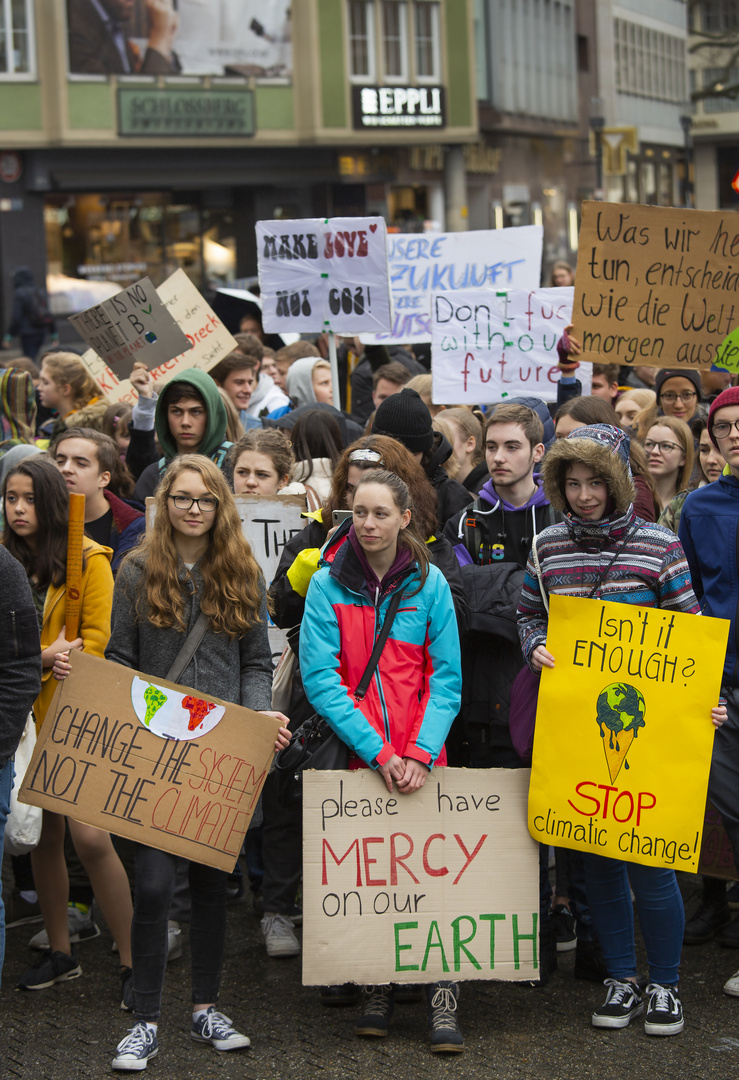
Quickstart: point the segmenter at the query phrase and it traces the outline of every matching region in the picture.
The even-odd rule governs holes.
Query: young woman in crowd
[[[661,513],[680,491],[687,490],[693,473],[694,457],[693,436],[687,423],[672,416],[664,416],[658,418],[647,430],[643,446],[647,455],[649,471],[652,477]]]
[[[26,569],[39,619],[42,651],[42,688],[33,710],[37,728],[43,726],[56,686],[56,660],[67,660],[69,649],[84,650],[87,655],[102,657],[109,637],[113,579],[110,564],[111,550],[84,538],[79,637],[66,639],[66,572],[69,493],[59,470],[48,458],[33,457],[20,461],[7,474],[3,489],[5,521],[3,544]],[[87,872],[102,913],[119,947],[124,1007],[130,996],[130,933],[132,909],[128,880],[108,833],[44,809],[40,843],[31,853],[34,881],[50,945],[20,978],[18,989],[39,990],[79,976],[82,971],[70,945],[67,912],[69,885],[64,849],[65,821],[78,855]]]
[[[229,450],[226,466],[233,474],[233,488],[235,494],[272,495],[284,490],[289,483],[295,460],[290,442],[283,432],[274,428],[255,428],[248,431]]]
[[[132,417],[132,406],[124,401],[108,406],[103,417],[102,426],[102,432],[114,439],[119,450],[121,461],[125,462],[126,455],[130,441],[130,425]]]
[[[618,399],[614,407],[620,425],[630,434],[636,429],[635,421],[637,416],[645,410],[653,409],[656,417],[656,395],[652,390],[637,388],[625,391]]]
[[[677,534],[683,505],[690,491],[716,481],[722,475],[726,462],[711,441],[705,420],[699,417],[694,417],[689,426],[694,440],[698,439],[698,452],[696,458],[696,467],[687,487],[679,491],[666,506],[659,518],[658,522]]]
[[[242,533],[234,499],[219,468],[203,455],[180,455],[169,467],[157,491],[154,526],[121,566],[115,588],[110,642],[106,650],[107,659],[164,679],[202,611],[209,618],[205,635],[178,681],[205,693],[264,712],[271,706],[271,666],[265,590],[260,570]],[[132,932],[134,1026],[118,1046],[112,1068],[123,1071],[141,1071],[158,1052],[157,1031],[167,953],[167,918],[175,881],[176,856],[138,843],[135,847],[136,890]],[[216,1007],[224,949],[226,912],[226,872],[190,861],[192,994],[193,1008],[191,1038],[226,1052],[250,1043]],[[282,728],[276,749],[288,741]]]
[[[330,493],[333,471],[342,451],[342,440],[340,428],[335,418],[324,411],[313,411],[307,410],[296,422],[291,433],[292,445],[296,460],[296,464],[292,472],[292,481],[305,485],[311,495],[312,502],[311,509],[315,511]]]
[[[489,473],[483,452],[483,427],[475,413],[464,405],[444,410],[440,418],[451,428],[453,439],[452,443],[454,454],[458,464],[458,470],[455,479],[471,492],[476,492],[489,478]]]
[[[460,650],[450,589],[439,570],[430,565],[422,536],[415,531],[410,493],[401,478],[383,469],[367,471],[359,478],[353,493],[353,524],[332,563],[320,566],[308,589],[300,637],[300,650],[304,685],[310,703],[350,748],[349,768],[370,767],[379,771],[390,793],[396,784],[401,796],[410,796],[424,785],[433,764],[445,765],[444,740],[458,711],[461,699]],[[429,1030],[433,1052],[460,1052],[464,1045],[457,1021],[458,985],[445,981],[428,988]],[[361,1036],[386,1036],[394,1007],[392,985],[364,987],[364,1011],[354,1031]],[[353,695],[372,653],[377,619],[386,619],[390,600],[399,591],[403,598],[365,698],[358,702]],[[326,664],[325,656],[338,657],[338,664]]]
[[[541,592],[599,599],[698,614],[700,609],[691,585],[689,570],[679,540],[660,526],[639,521],[633,507],[634,490],[629,467],[629,437],[616,427],[601,424],[575,430],[555,443],[542,463],[543,488],[551,504],[564,514],[564,522],[545,529],[536,540],[537,561],[529,557],[519,608],[519,634],[525,658],[534,673],[555,665],[556,658],[546,648],[548,613]],[[608,972],[606,1001],[591,1017],[594,1027],[622,1028],[646,1009],[645,1032],[652,1035],[673,1035],[683,1030],[684,1020],[677,982],[684,923],[684,909],[674,870],[585,854],[586,891]],[[637,982],[633,911],[630,884],[636,897],[641,928],[647,948],[650,980],[644,996]],[[725,705],[712,710],[711,718],[717,727],[726,719]]]
[[[103,422],[109,403],[102,395],[102,391],[78,356],[72,353],[55,352],[46,354],[42,362],[38,392],[42,405],[55,411],[57,415],[52,423],[48,433],[52,439],[68,427],[89,427],[103,431]]]

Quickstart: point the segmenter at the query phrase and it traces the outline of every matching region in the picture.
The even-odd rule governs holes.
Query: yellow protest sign
[[[718,702],[729,621],[625,604],[553,595],[551,599],[547,643],[557,666],[543,671],[539,693],[528,810],[529,833],[538,841],[633,862],[695,872],[698,866],[714,731],[709,712]]]

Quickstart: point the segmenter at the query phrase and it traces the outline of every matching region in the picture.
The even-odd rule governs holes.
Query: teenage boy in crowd
[[[704,614],[730,620],[731,624],[724,666],[721,695],[727,701],[728,721],[715,731],[708,796],[720,814],[736,860],[739,865],[739,671],[739,646],[737,642],[737,606],[739,602],[739,430],[739,387],[730,387],[722,392],[711,405],[708,421],[708,434],[730,468],[729,473],[689,494],[684,505],[679,526],[679,537],[689,564],[693,587]],[[739,921],[730,922],[725,880],[704,878],[701,904],[695,914],[685,923],[684,944],[699,944],[719,933],[719,944],[739,949]],[[738,970],[725,984],[724,992],[739,997],[739,974]]]
[[[216,383],[227,393],[239,415],[239,419],[245,430],[254,427],[261,427],[261,421],[248,413],[248,409],[256,387],[258,378],[259,360],[253,355],[248,355],[238,349],[233,351],[208,372]]]
[[[240,333],[235,336],[239,352],[244,355],[252,357],[256,360],[255,376],[256,384],[249,403],[246,409],[247,416],[256,423],[243,424],[250,427],[257,426],[262,418],[276,409],[289,405],[289,398],[275,383],[272,377],[261,369],[264,352],[264,344],[254,333]]]

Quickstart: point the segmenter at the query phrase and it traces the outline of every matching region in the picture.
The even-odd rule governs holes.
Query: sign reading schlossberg
[[[123,136],[175,136],[188,135],[204,137],[242,137],[255,135],[254,94],[248,87],[212,87],[208,89],[173,87],[161,87],[153,88],[137,86],[133,87],[118,87],[118,133]]]
[[[379,128],[441,128],[446,126],[445,87],[420,87],[354,86],[352,90],[354,129]]]

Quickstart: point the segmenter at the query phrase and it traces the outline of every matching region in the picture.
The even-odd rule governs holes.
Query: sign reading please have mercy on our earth
[[[332,331],[349,334],[389,330],[391,324],[385,223],[382,217],[260,221],[256,225],[259,276],[263,308],[263,326],[269,332],[293,331],[304,332]]]
[[[479,770],[434,768],[422,789],[409,795],[389,793],[380,775],[368,769],[353,771],[306,771],[304,778],[303,824],[303,981],[307,986],[345,983],[431,983],[443,979],[529,980],[538,978],[539,906],[538,849],[526,831],[527,770]]]
[[[531,836],[545,844],[592,852],[620,860],[695,872],[698,866],[714,731],[709,711],[718,703],[729,621],[614,602],[551,595],[546,647],[555,658],[555,668],[543,670],[539,691],[532,765],[528,817]]]

